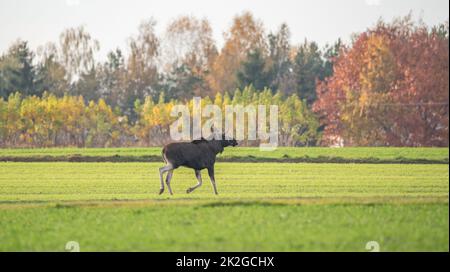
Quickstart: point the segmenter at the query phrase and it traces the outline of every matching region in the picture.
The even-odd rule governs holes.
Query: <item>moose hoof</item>
[[[161,195],[164,191],[164,189],[160,189],[159,194]]]

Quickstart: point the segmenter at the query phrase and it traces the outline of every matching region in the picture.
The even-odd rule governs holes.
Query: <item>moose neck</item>
[[[208,143],[211,149],[215,154],[216,155],[223,152],[224,148],[222,145],[221,141],[213,140],[209,142]]]

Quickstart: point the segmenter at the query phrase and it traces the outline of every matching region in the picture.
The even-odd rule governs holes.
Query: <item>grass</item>
[[[81,251],[283,251],[366,251],[365,247],[366,243],[373,240],[379,242],[381,251],[448,251],[448,206],[435,204],[413,205],[309,205],[305,206],[289,205],[177,206],[128,208],[97,207],[89,208],[71,207],[47,208],[1,211],[0,229],[1,250],[64,251],[64,247],[68,241],[78,241]]]
[[[373,240],[378,242],[382,251],[449,251],[448,165],[430,164],[335,164],[271,163],[217,163],[216,170],[219,196],[214,196],[206,174],[203,173],[204,185],[191,194],[186,194],[185,190],[196,183],[193,171],[183,168],[176,171],[172,182],[175,196],[158,195],[159,185],[157,169],[162,163],[22,163],[2,162],[0,168],[0,251],[64,251],[65,243],[73,240],[79,242],[82,251],[318,251],[366,251],[365,244]]]
[[[324,164],[264,163],[257,164],[249,163],[217,163],[216,168],[216,178],[221,199],[244,199],[256,200],[290,198],[321,197],[345,198],[355,197],[448,197],[449,186],[448,165],[387,165],[365,164]],[[0,202],[15,201],[68,201],[111,200],[166,200],[169,194],[158,195],[160,185],[158,169],[163,163],[0,163]],[[196,184],[193,170],[185,168],[175,170],[171,185],[176,194],[169,199],[218,199],[213,195],[206,171],[202,171],[205,184],[189,196],[185,192],[187,188]]]
[[[262,152],[256,147],[241,147],[237,148],[228,148],[225,153],[219,156],[219,160],[223,161],[260,162],[280,161],[287,162],[339,162],[382,163],[441,163],[448,164],[449,152],[449,148],[412,148],[394,147],[386,148],[364,147],[331,148],[315,147],[302,148],[284,147],[279,147],[275,151],[267,152]],[[35,149],[0,149],[0,161],[111,161],[115,162],[132,161],[152,161],[157,162],[161,161],[161,147],[151,147],[149,148],[54,148],[45,149],[41,148]]]

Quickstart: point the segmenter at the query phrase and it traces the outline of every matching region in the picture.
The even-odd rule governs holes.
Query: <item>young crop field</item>
[[[171,197],[166,190],[163,195],[159,195],[159,179],[158,168],[164,164],[156,162],[125,162],[121,163],[99,162],[0,162],[0,251],[64,251],[67,241],[78,241],[81,251],[366,251],[366,242],[377,241],[381,251],[449,251],[449,211],[448,207],[449,185],[449,164],[390,164],[338,163],[220,162],[216,164],[216,177],[219,195],[214,195],[206,171],[202,171],[204,185],[189,195],[185,190],[197,183],[192,169],[181,168],[175,171],[171,184],[175,194]],[[374,148],[372,153],[381,156],[407,156],[439,158],[448,153],[448,149],[431,149],[430,154],[421,154],[414,149],[404,149],[403,153]],[[310,156],[318,156],[340,152],[339,156],[365,155],[357,149],[319,149]],[[81,153],[85,150],[59,150],[60,154]],[[103,155],[110,150],[91,150]],[[276,152],[294,152],[295,148]]]

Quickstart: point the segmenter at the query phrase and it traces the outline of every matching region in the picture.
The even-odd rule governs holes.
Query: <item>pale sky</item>
[[[292,34],[291,41],[295,45],[306,39],[318,42],[320,46],[333,42],[340,37],[345,41],[349,41],[352,33],[363,31],[375,24],[380,17],[388,21],[399,16],[405,16],[411,11],[415,19],[421,18],[427,25],[434,25],[449,20],[449,0],[311,0],[307,1],[297,0],[229,0],[225,1],[211,0],[85,0],[0,0],[0,53],[4,52],[12,42],[19,38],[29,41],[29,45],[33,50],[49,41],[57,42],[59,35],[65,28],[84,25],[87,31],[100,42],[99,58],[103,59],[108,51],[118,47],[125,51],[127,38],[137,33],[137,27],[141,21],[153,17],[158,22],[157,31],[161,35],[169,21],[180,15],[191,15],[201,18],[206,17],[211,23],[218,46],[223,44],[223,32],[230,27],[233,16],[249,10],[257,18],[262,20],[267,30],[276,30],[281,23],[286,22],[289,26]]]

